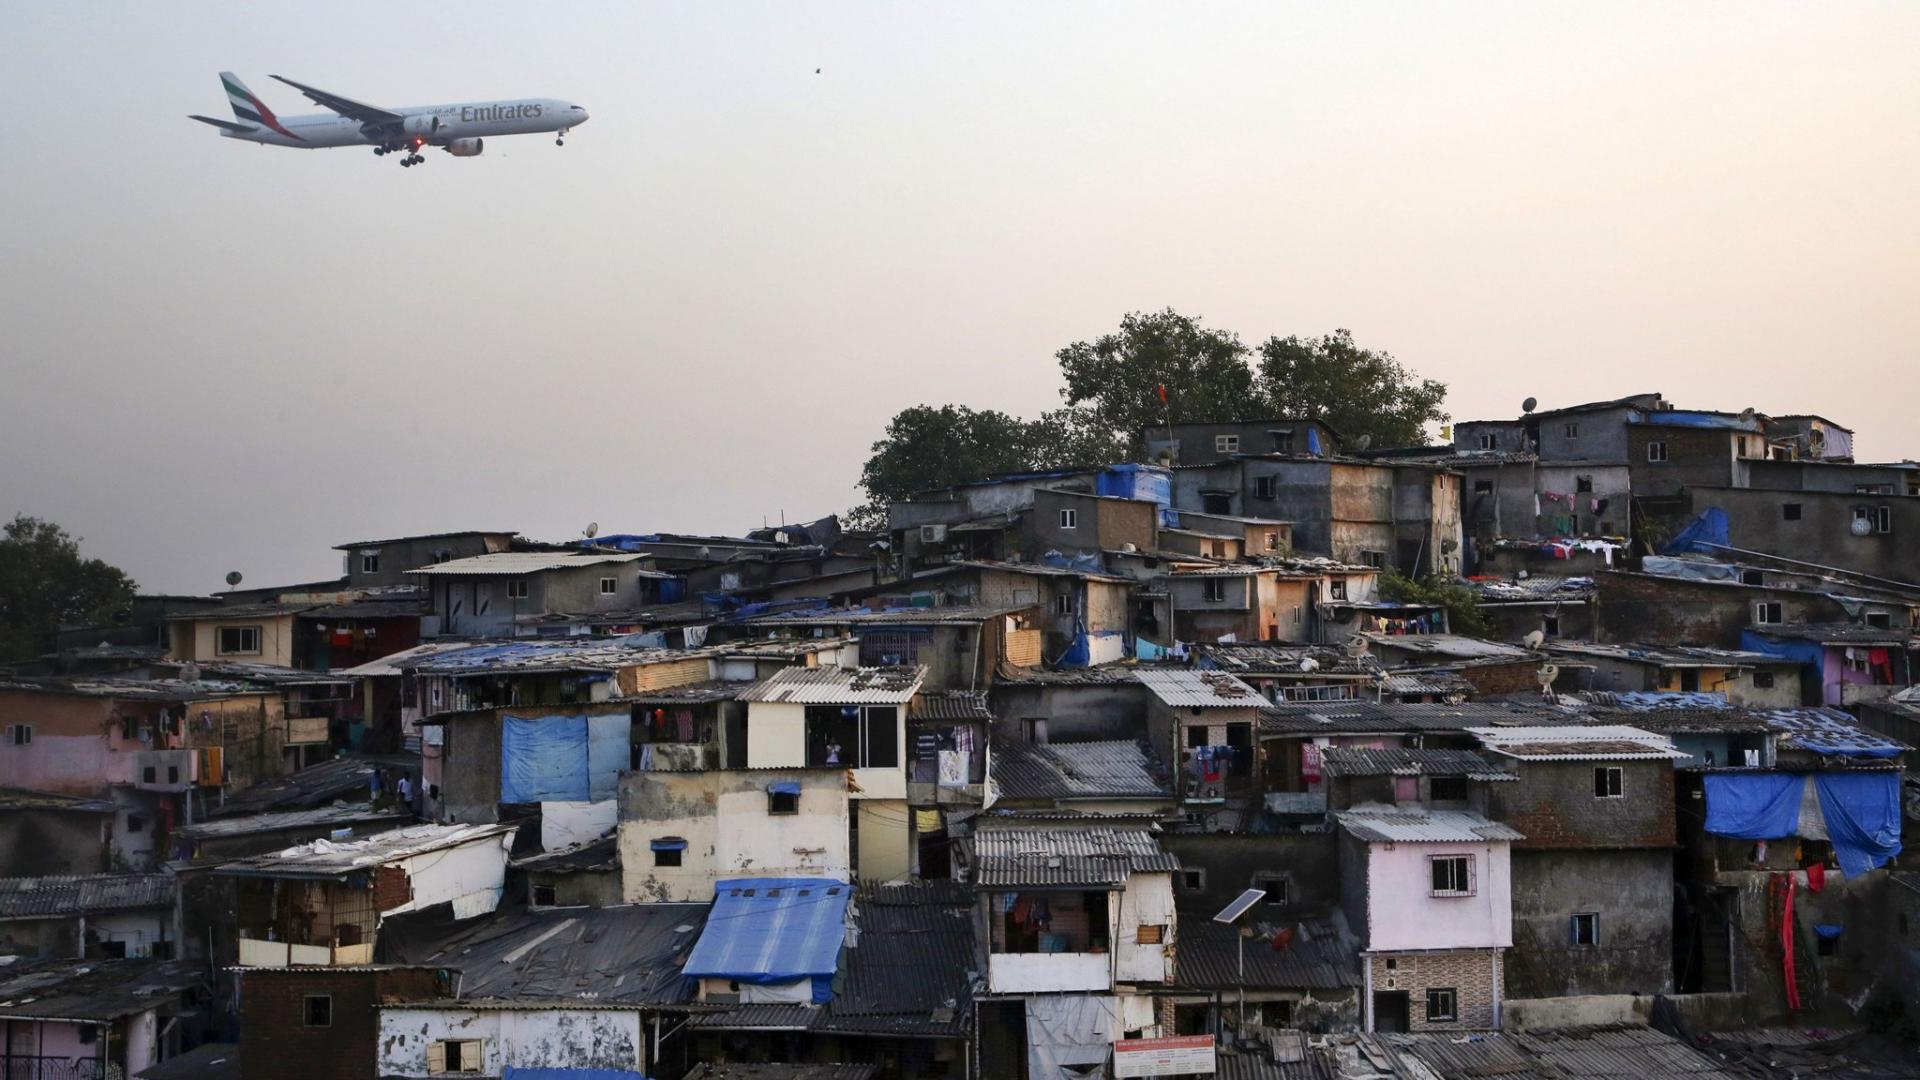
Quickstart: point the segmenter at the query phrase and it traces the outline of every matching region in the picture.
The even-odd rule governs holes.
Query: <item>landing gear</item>
[[[402,158],[400,164],[404,167],[410,167],[422,163],[425,159],[420,155],[415,153]]]
[[[558,136],[556,138],[556,146],[564,146],[564,138],[570,129],[563,129],[558,132]]]

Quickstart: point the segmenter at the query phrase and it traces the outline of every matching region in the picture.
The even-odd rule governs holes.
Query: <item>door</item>
[[[1376,991],[1373,995],[1373,1031],[1388,1033],[1407,1033],[1410,1026],[1410,995],[1408,991]]]

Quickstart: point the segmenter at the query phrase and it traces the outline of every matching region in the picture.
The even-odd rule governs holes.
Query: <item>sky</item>
[[[232,570],[257,586],[338,575],[336,544],[416,532],[501,528],[561,541],[584,529],[729,533],[852,507],[861,463],[894,411],[946,401],[1031,415],[1060,405],[1056,349],[1114,328],[1124,313],[1170,306],[1255,342],[1340,329],[1448,386],[1455,419],[1511,417],[1529,395],[1545,408],[1654,390],[1689,408],[1821,413],[1855,429],[1862,459],[1920,458],[1914,412],[1920,314],[1920,5],[1907,3],[1309,4],[966,3],[25,4],[0,7],[0,511],[53,518],[152,591],[208,593]],[[269,72],[382,106],[547,96],[584,104],[593,117],[560,147],[543,135],[488,140],[485,155],[404,168],[365,149],[293,150],[226,142],[185,114],[227,115],[217,71],[230,68],[282,116],[315,111]]]

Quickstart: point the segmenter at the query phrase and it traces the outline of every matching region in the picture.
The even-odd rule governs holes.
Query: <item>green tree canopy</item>
[[[1266,408],[1248,361],[1248,350],[1235,333],[1202,327],[1200,320],[1168,309],[1157,312],[1127,314],[1117,332],[1070,344],[1055,354],[1066,383],[1061,393],[1070,406],[1086,408],[1090,424],[1108,433],[1111,438],[1136,450],[1142,429],[1167,422],[1219,421],[1265,416]],[[1159,390],[1164,385],[1168,399],[1163,406]]]
[[[82,557],[78,538],[70,537],[58,524],[21,514],[6,525],[0,543],[0,662],[25,660],[50,650],[59,626],[109,623],[131,604],[137,586],[123,571],[99,560]]]
[[[1359,348],[1348,330],[1340,329],[1320,338],[1271,337],[1259,349],[1260,388],[1273,416],[1321,420],[1343,436],[1345,448],[1352,450],[1360,436],[1367,436],[1375,447],[1423,445],[1426,424],[1447,419],[1442,407],[1446,392],[1444,384],[1412,375],[1389,353]]]

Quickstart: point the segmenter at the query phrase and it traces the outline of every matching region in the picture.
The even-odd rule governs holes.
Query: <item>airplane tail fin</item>
[[[234,114],[240,121],[255,126],[277,127],[274,115],[261,100],[248,89],[233,72],[223,71],[220,76]]]

